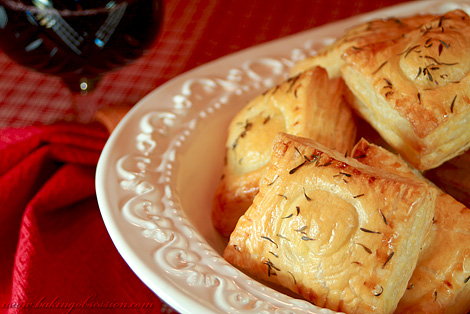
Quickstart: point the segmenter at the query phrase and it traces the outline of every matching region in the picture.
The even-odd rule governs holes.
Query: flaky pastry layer
[[[355,26],[349,29],[339,38],[332,44],[327,46],[316,54],[297,62],[290,71],[291,75],[296,75],[314,66],[320,66],[325,68],[331,78],[337,77],[341,76],[341,68],[345,63],[342,56],[345,51],[350,48],[358,49],[360,47],[372,43],[396,38],[400,36],[405,32],[409,32],[417,27],[426,23],[435,17],[435,15],[417,15],[417,16],[401,18],[391,18],[375,20]]]
[[[344,94],[348,92],[346,86],[341,78],[330,80],[325,70],[319,67],[315,67],[274,87],[250,101],[234,118],[229,127],[226,145],[226,161],[221,182],[215,194],[214,205],[212,213],[213,224],[221,234],[228,237],[235,226],[238,219],[252,203],[254,197],[258,192],[259,182],[263,175],[271,154],[271,148],[272,142],[278,132],[282,132],[315,139],[326,146],[331,147],[343,152],[351,150],[355,143],[356,137],[356,123],[354,115],[350,106],[346,104]]]
[[[467,314],[470,310],[470,250],[470,209],[447,194],[438,189],[432,226],[426,238],[426,242],[421,251],[417,265],[410,280],[406,291],[399,303],[395,314],[435,314],[439,313],[460,314]],[[357,159],[361,163],[413,179],[424,181],[427,180],[414,171],[398,156],[384,149],[361,139],[353,150],[351,156]]]
[[[311,140],[280,133],[274,141],[273,154],[259,191],[252,205],[239,221],[224,252],[224,257],[231,263],[258,278],[276,283],[302,295],[319,306],[347,313],[392,313],[406,289],[418,259],[419,250],[431,225],[436,195],[436,190],[421,182],[398,176],[382,170],[369,167]]]
[[[351,47],[344,55],[345,64],[342,68],[342,75],[348,86],[356,97],[354,107],[381,135],[389,144],[417,169],[425,170],[437,167],[446,161],[466,151],[470,146],[470,133],[468,127],[470,120],[470,57],[468,53],[470,49],[470,18],[464,11],[456,10],[435,18],[427,23],[394,39],[370,44],[356,49]]]

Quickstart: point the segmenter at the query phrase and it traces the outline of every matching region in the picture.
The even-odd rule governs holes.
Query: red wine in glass
[[[161,23],[163,10],[161,0],[0,0],[0,49],[12,59],[21,65],[39,72],[60,77],[71,91],[85,94],[93,89],[101,76],[106,72],[124,66],[141,56],[151,45],[157,36]]]

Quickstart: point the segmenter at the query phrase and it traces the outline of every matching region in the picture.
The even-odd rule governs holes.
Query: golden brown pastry
[[[470,259],[470,209],[438,189],[432,228],[426,238],[426,245],[422,248],[417,265],[409,282],[407,290],[399,303],[395,313],[400,314],[429,314],[442,313],[465,314],[470,311]],[[426,180],[411,170],[405,162],[396,155],[380,147],[361,139],[352,152],[352,156],[362,163],[414,179],[421,180]]]
[[[401,18],[391,18],[375,20],[350,28],[337,40],[332,44],[326,47],[313,56],[309,57],[297,62],[289,72],[293,75],[300,73],[313,66],[321,66],[325,68],[331,78],[337,77],[341,76],[340,70],[344,62],[342,55],[347,49],[353,47],[357,49],[364,45],[372,43],[396,38],[400,36],[404,33],[412,30],[421,25],[426,23],[435,17],[434,15],[417,15],[417,16]]]
[[[428,183],[421,173],[406,163],[399,155],[395,154],[384,148],[375,144],[371,143],[362,137],[354,147],[350,155],[363,164],[373,167],[415,180],[420,180]]]
[[[456,10],[447,13],[395,39],[363,46],[359,49],[349,48],[344,56],[346,64],[342,69],[342,75],[350,89],[357,98],[353,105],[363,118],[369,122],[392,147],[417,169],[422,170],[434,168],[467,150],[470,146],[470,132],[468,132],[468,122],[470,118],[470,57],[468,53],[470,49],[470,18],[464,11]]]
[[[258,192],[259,182],[263,175],[267,163],[271,155],[271,147],[273,139],[278,132],[284,132],[305,137],[314,138],[324,145],[334,148],[342,152],[350,151],[355,144],[356,130],[355,118],[351,109],[344,99],[344,94],[347,90],[341,78],[330,80],[325,70],[320,67],[316,67],[288,80],[260,95],[247,104],[234,118],[229,127],[229,132],[226,144],[226,161],[221,182],[215,194],[214,205],[212,215],[213,224],[221,234],[228,237],[235,226],[238,219],[252,203],[254,197]]]
[[[425,183],[398,176],[376,168],[369,167],[311,140],[279,133],[274,142],[272,158],[257,195],[252,205],[239,221],[224,252],[224,257],[231,263],[256,277],[279,284],[302,295],[316,305],[347,313],[392,313],[404,293],[418,259],[419,250],[432,222],[436,192]]]

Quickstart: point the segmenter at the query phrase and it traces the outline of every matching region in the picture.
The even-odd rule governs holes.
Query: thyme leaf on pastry
[[[269,259],[263,263],[268,266],[268,277],[272,276],[271,275],[275,276],[277,275],[275,271],[276,271],[280,271],[279,267],[278,269]],[[273,269],[275,270],[274,272]]]
[[[393,84],[386,78],[384,78],[384,80],[386,83],[387,85],[383,88],[393,88]]]
[[[364,249],[368,254],[372,254],[372,250],[365,246],[365,245],[361,243],[357,243],[355,244],[359,245],[364,248]]]
[[[363,196],[366,194],[360,194],[353,196],[353,198],[358,198]]]
[[[280,234],[277,234],[275,235],[281,239],[285,240],[290,241],[288,238]]]
[[[445,46],[445,48],[449,49],[450,47],[447,43],[441,40],[438,41]]]
[[[253,124],[253,123],[246,120],[243,131],[240,134],[235,140],[232,145],[232,149],[235,149],[240,139],[245,137],[248,131],[252,128]]]
[[[291,276],[293,279],[295,285],[297,285],[297,282],[293,274],[289,271],[287,271]]]
[[[277,249],[278,247],[278,245],[275,241],[270,238],[266,236],[261,236],[261,238],[269,241],[275,245],[276,247]]]
[[[305,161],[307,162],[311,162],[312,160],[308,158],[308,157],[301,153],[299,149],[298,148],[294,146],[294,148],[301,157],[304,158]],[[314,155],[312,158],[319,157],[315,155]]]
[[[270,186],[274,184],[279,177],[278,173],[271,182],[266,185],[269,186]]]
[[[423,57],[426,59],[428,59],[434,62],[438,65],[453,66],[459,64],[458,62],[452,63],[441,62],[439,61],[435,58],[431,56],[426,55],[426,56]],[[433,63],[432,65],[434,65]]]
[[[297,81],[299,79],[300,75],[299,75],[290,78],[286,81],[291,83],[288,89],[287,88],[287,92],[290,92]]]
[[[431,29],[432,31],[432,26],[429,26],[429,27],[425,25],[423,29],[422,28],[423,33],[422,36],[425,36]]]
[[[270,94],[274,94],[279,90],[280,86],[281,85],[277,85],[272,89],[272,93]]]
[[[382,217],[385,224],[388,225],[387,219],[386,218],[381,209],[379,209],[379,211]]]
[[[457,96],[458,95],[455,95],[451,103],[450,110],[452,114],[453,112],[453,111],[455,103]]]
[[[294,231],[298,232],[303,233],[305,234],[304,230],[308,227],[305,225],[304,226],[298,229],[294,229]]]
[[[450,19],[449,18],[443,15],[443,16],[440,17],[439,20],[438,26],[439,28],[443,26],[442,24],[444,20]]]
[[[377,295],[377,297],[381,295],[383,293],[384,289],[382,286],[379,286],[378,289],[377,289],[373,292],[376,297]]]
[[[253,124],[251,121],[250,123],[247,119],[245,126],[244,125],[244,130],[241,134],[240,136],[243,138],[244,137],[245,137],[247,132],[252,128]]]
[[[406,58],[411,52],[421,46],[419,45],[415,45],[404,51],[404,58]]]
[[[372,74],[376,74],[381,69],[389,62],[387,61],[386,61],[382,63],[376,70],[372,72]]]
[[[406,25],[402,20],[397,18],[393,18],[393,21],[401,26],[406,26]]]
[[[303,192],[305,197],[307,201],[311,201],[312,200],[306,193],[305,188],[303,188]]]
[[[423,75],[427,75],[429,81],[432,82],[434,81],[433,77],[428,67],[426,67],[425,69],[424,67],[423,74]]]
[[[300,168],[306,164],[307,162],[305,159],[303,162],[289,171],[289,174],[293,174]]]
[[[309,164],[310,163],[311,163],[315,162],[315,166],[318,166],[319,162],[321,158],[321,154],[315,155],[317,154],[312,154],[310,158]]]
[[[432,42],[433,38],[428,38],[425,43],[424,46],[425,48],[429,48],[432,47],[433,43]]]
[[[377,231],[375,231],[364,228],[361,227],[360,230],[366,233],[379,234],[381,234],[381,232]]]
[[[422,68],[420,67],[419,66],[418,72],[415,78],[416,79],[419,77],[422,72]]]
[[[326,167],[332,164],[332,161],[331,160],[326,162],[323,164],[317,166],[321,167]]]
[[[384,264],[382,265],[382,269],[385,268],[385,267],[392,258],[394,256],[394,252],[392,252],[388,257]]]
[[[347,173],[341,172],[338,174],[332,176],[335,177],[343,176],[347,177],[351,177],[352,175]],[[343,182],[344,180],[346,184],[347,182],[343,177]]]
[[[269,251],[267,252],[271,254],[275,257],[278,258],[279,256],[275,253],[271,251]]]

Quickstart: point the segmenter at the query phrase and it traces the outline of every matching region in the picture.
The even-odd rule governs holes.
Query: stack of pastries
[[[470,311],[470,210],[468,206],[470,179],[470,132],[466,131],[470,121],[470,55],[470,17],[460,9],[441,15],[421,15],[372,21],[350,29],[332,45],[295,65],[289,79],[253,99],[234,118],[229,126],[223,175],[215,194],[212,220],[216,229],[229,239],[224,254],[225,259],[252,276],[289,289],[318,306],[346,313],[466,313]]]

